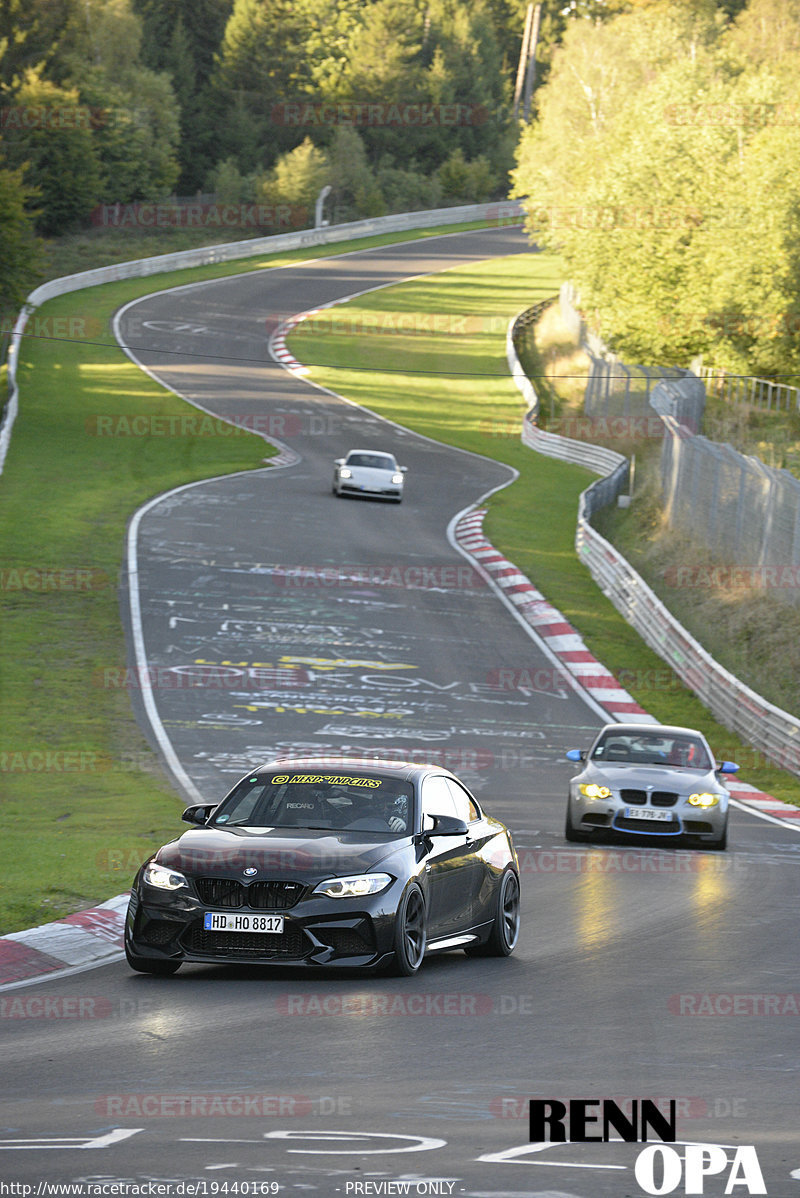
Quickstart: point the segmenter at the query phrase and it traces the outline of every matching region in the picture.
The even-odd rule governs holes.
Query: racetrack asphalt
[[[151,504],[137,522],[135,551],[143,654],[156,684],[149,695],[164,742],[141,704],[138,712],[156,747],[173,746],[184,797],[217,796],[251,763],[294,748],[438,754],[513,828],[521,856],[525,924],[517,953],[506,962],[470,961],[454,954],[431,960],[408,982],[189,967],[170,980],[134,976],[119,962],[4,994],[5,1095],[0,1102],[7,1180],[104,1178],[261,1182],[337,1195],[359,1180],[453,1184],[453,1192],[613,1198],[642,1192],[633,1177],[636,1145],[575,1145],[533,1154],[527,1142],[528,1097],[676,1098],[680,1140],[755,1145],[772,1195],[789,1196],[796,1159],[798,1039],[791,1013],[797,850],[795,831],[735,810],[732,849],[720,855],[642,846],[588,849],[564,843],[565,748],[585,744],[604,716],[584,699],[445,534],[452,520],[509,477],[506,467],[434,444],[322,394],[270,361],[263,328],[282,316],[379,282],[526,249],[518,230],[506,229],[381,250],[147,298],[126,311],[121,331],[129,344],[149,343],[144,364],[176,390],[220,415],[281,415],[291,422],[295,464],[198,484]],[[392,449],[410,471],[403,505],[335,499],[330,493],[331,460],[356,444]],[[542,686],[529,694],[496,689],[497,672],[525,665]],[[708,1179],[705,1193],[721,1193],[724,1180]]]

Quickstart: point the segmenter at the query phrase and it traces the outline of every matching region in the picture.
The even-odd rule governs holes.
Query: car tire
[[[181,962],[165,959],[143,958],[132,953],[126,943],[125,948],[125,954],[129,965],[134,971],[159,976],[172,976],[180,968]]]
[[[395,976],[412,976],[417,972],[423,960],[427,941],[424,897],[418,885],[412,883],[405,892],[395,917],[394,956],[391,971]]]
[[[592,838],[592,834],[580,831],[575,828],[572,822],[570,808],[568,803],[566,816],[564,836],[567,841],[573,843],[588,843]]]
[[[727,824],[720,837],[715,840],[710,842],[706,842],[706,847],[714,851],[725,851],[727,848]]]
[[[482,945],[468,946],[465,950],[466,955],[472,957],[484,957],[489,956],[506,957],[511,955],[518,940],[520,924],[520,888],[518,876],[513,869],[507,869],[499,884],[497,908],[488,939]]]

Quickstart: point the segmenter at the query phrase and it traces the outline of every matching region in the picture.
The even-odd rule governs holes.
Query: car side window
[[[457,782],[452,779],[447,779],[447,784],[453,796],[458,817],[468,824],[481,818],[477,805],[467,791]]]
[[[457,817],[456,805],[448,785],[447,779],[442,776],[432,776],[425,778],[422,787],[421,800],[423,817],[427,815],[444,815]]]

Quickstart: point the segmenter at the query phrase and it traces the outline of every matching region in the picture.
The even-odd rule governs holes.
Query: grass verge
[[[245,433],[229,436],[98,437],[98,416],[178,416],[194,409],[157,385],[120,351],[111,333],[110,316],[124,302],[166,286],[263,269],[406,239],[395,235],[106,285],[55,299],[38,310],[21,348],[18,374],[20,409],[0,485],[0,710],[0,779],[4,837],[0,841],[0,934],[56,918],[123,891],[147,854],[174,833],[179,800],[134,721],[128,690],[102,684],[124,670],[126,657],[118,594],[126,524],[135,510],[153,495],[198,479],[259,467],[271,451],[261,438]]]
[[[539,456],[521,445],[519,437],[522,403],[508,376],[504,355],[505,322],[516,312],[555,292],[560,276],[558,260],[549,254],[529,255],[460,268],[371,294],[340,308],[341,329],[359,329],[359,335],[347,338],[328,329],[299,327],[288,340],[296,358],[310,367],[313,380],[421,433],[513,465],[519,472],[519,480],[490,499],[485,529],[492,542],[516,564],[582,634],[590,650],[621,679],[640,704],[661,721],[702,728],[719,758],[740,761],[742,779],[787,801],[800,804],[800,779],[767,763],[762,755],[717,723],[662,659],[652,652],[601,593],[575,555],[574,539],[578,497],[593,476],[588,471]],[[400,317],[407,313],[425,314],[431,333],[402,333]],[[462,327],[456,323],[456,315],[466,317]]]

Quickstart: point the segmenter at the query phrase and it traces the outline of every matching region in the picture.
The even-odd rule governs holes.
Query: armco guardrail
[[[765,754],[775,764],[800,777],[800,720],[765,700],[725,669],[686,631],[622,555],[591,526],[590,515],[606,503],[612,502],[624,485],[625,475],[617,458],[627,467],[627,460],[612,451],[538,430],[529,415],[523,421],[522,442],[539,452],[588,468],[605,476],[581,493],[576,530],[576,550],[598,586],[647,644],[669,664],[687,687],[697,695],[719,722]],[[512,375],[517,381],[522,370],[509,333],[507,348]],[[528,402],[532,385],[526,378],[527,387],[520,387]]]
[[[479,220],[510,224],[522,219],[523,211],[520,201],[505,201],[409,213],[397,214],[317,229],[311,229],[161,255],[94,269],[48,281],[30,293],[15,325],[8,357],[8,383],[9,395],[0,427],[0,473],[3,468],[18,407],[16,369],[19,341],[29,316],[39,305],[57,296],[106,283],[262,255],[311,246],[332,244],[386,233],[410,231],[426,227],[454,225]]]

